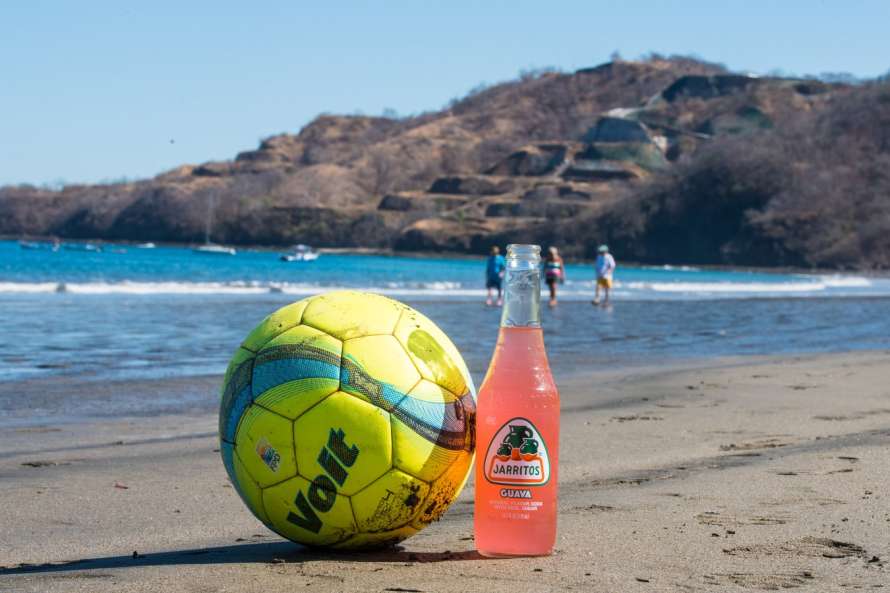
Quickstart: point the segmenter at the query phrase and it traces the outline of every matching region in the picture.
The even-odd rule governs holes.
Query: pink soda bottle
[[[476,548],[484,556],[534,556],[551,554],[555,543],[557,520],[557,492],[559,429],[559,395],[551,374],[545,350],[540,319],[540,247],[536,245],[508,245],[505,298],[499,335],[491,363],[478,395],[476,436],[475,507],[474,523]]]

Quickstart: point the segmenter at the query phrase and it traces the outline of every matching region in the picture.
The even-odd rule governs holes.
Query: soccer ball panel
[[[229,377],[223,387],[220,406],[219,423],[219,435],[221,440],[231,443],[235,442],[237,428],[243,415],[252,401],[251,386],[251,377],[254,358],[248,358],[230,369]]]
[[[293,420],[308,409],[339,388],[340,358],[342,345],[340,341],[311,327],[300,325],[284,332],[266,344],[256,356],[252,377],[252,389],[256,402]]]
[[[432,482],[446,471],[461,455],[462,451],[450,450],[439,446],[419,434],[396,418],[392,416],[391,420],[393,433],[393,463],[394,467],[428,482]]]
[[[451,404],[459,399],[456,395],[451,392],[446,388],[427,379],[423,379],[416,384],[409,392],[412,398],[439,405],[447,404]]]
[[[279,334],[275,337],[267,342],[259,352],[279,346],[292,346],[294,350],[299,351],[301,346],[320,348],[339,355],[342,347],[342,341],[322,331],[308,325],[299,324]]]
[[[253,479],[239,457],[236,452],[233,459],[234,474],[235,474],[233,482],[237,491],[248,507],[259,520],[265,524],[269,524],[269,520],[265,513],[262,498],[262,489],[258,483]]]
[[[428,484],[399,470],[393,469],[364,489],[351,497],[353,509],[359,532],[371,532],[384,531],[407,524],[419,510],[429,490]]]
[[[255,397],[275,387],[296,379],[310,378],[325,379],[339,382],[340,360],[342,345],[339,340],[308,326],[300,325],[284,332],[266,344],[257,354],[253,365],[252,384],[252,392]]]
[[[260,486],[264,487],[280,482],[297,474],[297,470],[292,437],[291,421],[258,405],[250,405],[238,428],[235,451],[247,471]]]
[[[256,403],[292,420],[295,419],[329,395],[337,391],[339,386],[339,381],[325,378],[308,378],[287,382],[267,390],[256,398]]]
[[[263,501],[269,521],[269,526],[285,538],[309,545],[330,545],[344,540],[356,532],[356,527],[349,498],[338,494],[325,487],[329,483],[322,480],[311,481],[301,477],[297,477],[263,490]]]
[[[458,497],[469,476],[469,470],[473,461],[473,453],[464,452],[443,474],[432,483],[429,493],[423,503],[419,512],[412,522],[413,526],[420,530],[430,523],[441,518],[454,500]]]
[[[322,471],[337,482],[337,491],[348,497],[364,488],[391,468],[392,456],[392,446],[389,414],[378,407],[342,392],[337,392],[327,397],[296,420],[294,426],[294,440],[297,444],[297,466],[302,477],[312,479]]]
[[[377,334],[391,334],[404,306],[381,295],[351,291],[338,291],[310,298],[303,315],[303,322],[342,340]]]
[[[243,348],[239,347],[228,364],[225,374],[222,388],[224,393],[226,385],[228,385],[233,375],[242,364],[247,362],[255,356],[255,353]]]
[[[425,380],[421,382],[391,410],[391,414],[422,437],[440,447],[457,451],[462,450],[473,451],[473,429],[475,418],[475,400],[469,392],[458,398],[443,388]]]
[[[305,299],[279,309],[265,318],[247,337],[242,344],[243,348],[255,352],[264,346],[267,342],[288,329],[300,324],[304,310],[309,300]]]
[[[383,336],[368,336],[345,341],[343,347],[343,360],[341,370],[341,389],[368,401],[384,403],[385,408],[397,404],[400,399],[420,381],[419,373],[398,342],[391,335]]]
[[[475,396],[475,390],[470,373],[456,348],[447,336],[432,322],[420,313],[412,309],[407,309],[400,318],[393,333],[417,367],[423,378],[444,387],[453,393],[459,395],[470,392]]]

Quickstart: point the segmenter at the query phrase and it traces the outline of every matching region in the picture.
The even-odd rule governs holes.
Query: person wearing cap
[[[498,246],[492,246],[489,258],[486,263],[486,282],[487,296],[486,305],[491,306],[493,303],[493,290],[497,290],[497,306],[502,306],[502,283],[505,273],[506,265],[505,258],[500,254],[500,250]]]
[[[613,273],[616,267],[616,263],[614,258],[610,253],[607,245],[600,245],[598,249],[598,255],[595,263],[596,277],[595,299],[591,302],[595,305],[600,305],[600,290],[602,289],[604,293],[603,305],[609,304],[610,293],[613,283]]]
[[[550,295],[549,305],[552,307],[557,304],[557,291],[556,287],[557,283],[563,284],[565,280],[565,272],[564,263],[556,247],[550,246],[543,262],[545,281],[549,289]]]

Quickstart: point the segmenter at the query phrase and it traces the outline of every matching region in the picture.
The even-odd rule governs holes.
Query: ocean
[[[0,313],[3,347],[0,357],[0,422],[44,417],[151,412],[157,402],[136,401],[123,390],[93,407],[66,395],[65,385],[96,386],[97,391],[132,381],[160,380],[177,381],[222,373],[230,356],[246,333],[268,313],[305,296],[341,287],[380,292],[410,304],[438,323],[461,350],[478,384],[482,380],[497,334],[499,309],[484,306],[483,259],[324,254],[315,262],[283,263],[276,252],[243,250],[234,256],[200,254],[180,247],[105,246],[103,252],[20,248],[17,242],[0,242]],[[619,265],[611,309],[591,307],[594,279],[592,265],[569,264],[558,307],[542,311],[548,353],[557,378],[576,371],[740,355],[760,355],[890,348],[890,279],[857,275],[794,274],[702,269],[685,266],[641,267]],[[213,405],[214,394],[202,393],[188,399],[188,405]],[[35,392],[35,385],[49,386],[33,406],[19,394]],[[164,410],[177,410],[177,395],[164,398]]]

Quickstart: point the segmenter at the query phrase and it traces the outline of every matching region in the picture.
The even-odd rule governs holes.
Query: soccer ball
[[[311,297],[281,308],[262,321],[247,337],[231,360],[224,379],[219,420],[220,450],[227,473],[244,502],[259,520],[285,538],[305,545],[356,548],[389,545],[407,538],[441,516],[462,489],[472,465],[475,421],[475,389],[464,361],[450,340],[434,323],[410,307],[380,295],[343,290]]]

